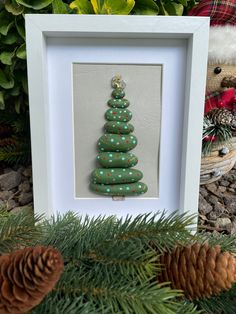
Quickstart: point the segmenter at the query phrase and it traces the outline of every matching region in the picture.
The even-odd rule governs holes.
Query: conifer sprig
[[[19,247],[37,244],[52,245],[60,250],[63,256],[65,264],[65,270],[54,290],[31,313],[36,314],[78,314],[134,314],[195,314],[199,313],[230,314],[235,313],[234,297],[236,293],[236,287],[227,292],[223,292],[220,296],[194,302],[190,302],[181,297],[181,291],[173,290],[165,283],[161,285],[157,283],[157,277],[160,267],[157,256],[166,250],[170,250],[178,244],[183,245],[196,241],[208,241],[212,245],[219,244],[227,251],[235,239],[226,237],[220,237],[219,242],[213,237],[207,235],[193,236],[190,232],[193,217],[174,213],[167,217],[163,214],[147,214],[132,218],[119,219],[113,216],[109,217],[83,218],[72,213],[61,216],[54,217],[50,220],[40,221],[40,217],[35,217],[27,212],[12,215],[3,210],[0,214],[0,253],[4,253]]]
[[[35,240],[41,237],[42,230],[40,225],[35,226],[41,219],[42,217],[33,214],[26,211],[23,211],[16,215],[16,214],[7,213],[3,208],[0,212],[0,254],[2,254],[10,252],[17,248],[32,245]]]
[[[212,247],[219,245],[221,246],[221,251],[223,252],[227,251],[233,254],[235,254],[236,252],[236,235],[234,234],[230,235],[222,234],[217,233],[217,234],[207,232],[203,232],[198,235],[198,241],[204,242],[206,242]]]
[[[134,218],[128,216],[122,220],[114,217],[81,218],[72,213],[67,213],[64,217],[58,216],[44,223],[44,236],[40,240],[41,244],[54,246],[62,252],[65,263],[65,271],[56,289],[52,293],[51,298],[57,307],[60,303],[63,308],[67,303],[72,314],[73,305],[78,313],[110,313],[135,313],[139,314],[158,313],[175,314],[176,310],[182,308],[184,304],[174,299],[181,293],[166,286],[161,286],[156,283],[156,277],[160,267],[157,261],[160,252],[173,247],[178,242],[185,242],[192,239],[191,232],[185,228],[191,225],[193,217],[174,213],[168,217],[163,213],[140,215]],[[33,313],[47,312],[47,306],[44,302]],[[192,305],[184,305],[189,309],[189,313],[197,313]],[[65,300],[65,304],[57,302],[62,299]],[[90,311],[85,311],[86,306]],[[48,299],[44,301],[50,303]],[[63,309],[63,314],[67,312]]]
[[[232,288],[230,290],[223,292],[218,296],[213,297],[205,299],[202,299],[195,302],[199,309],[203,310],[203,313],[212,314],[235,314],[236,312],[236,304],[235,300],[236,294],[236,284],[234,284]]]

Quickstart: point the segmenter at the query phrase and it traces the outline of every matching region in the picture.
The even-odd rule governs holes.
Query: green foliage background
[[[3,161],[10,163],[27,163],[30,159],[30,135],[28,94],[27,75],[25,35],[25,23],[24,16],[28,13],[78,14],[128,14],[151,15],[184,15],[192,7],[196,4],[197,0],[77,0],[73,1],[59,0],[6,0],[0,2],[0,162]]]

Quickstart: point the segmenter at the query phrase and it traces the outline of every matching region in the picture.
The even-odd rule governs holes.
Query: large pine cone
[[[208,112],[207,117],[209,119],[216,125],[218,124],[221,125],[225,125],[229,126],[234,127],[236,126],[236,117],[232,112],[225,108],[220,108],[222,109],[215,108]]]
[[[21,314],[26,312],[41,302],[44,297],[51,291],[59,279],[63,269],[63,261],[60,253],[56,249],[49,247],[36,246],[15,251],[9,254],[0,256],[0,285],[1,289],[0,296],[0,314]]]
[[[220,245],[210,248],[208,244],[203,245],[196,243],[186,247],[178,247],[171,253],[166,252],[165,254],[160,257],[160,263],[165,266],[158,278],[158,282],[171,282],[172,289],[181,289],[186,297],[191,300],[201,298],[208,297],[219,294],[223,290],[227,290],[231,288],[234,281],[236,281],[236,259],[228,252],[221,252]]]

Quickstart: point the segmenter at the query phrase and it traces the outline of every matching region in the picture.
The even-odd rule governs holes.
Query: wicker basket
[[[232,143],[229,147],[230,151],[225,155],[223,157],[219,156],[219,150],[223,148],[223,147],[218,146],[214,148],[210,154],[206,156],[202,156],[201,162],[200,183],[201,185],[210,183],[216,181],[221,178],[221,177],[232,169],[236,161],[236,137],[233,137]]]

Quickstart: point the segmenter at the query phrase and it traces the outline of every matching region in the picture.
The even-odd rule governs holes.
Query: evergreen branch
[[[235,314],[236,312],[236,304],[235,300],[236,292],[236,284],[234,284],[232,288],[230,290],[223,292],[218,296],[217,296],[196,301],[195,300],[195,304],[201,309],[205,311],[204,313],[211,314]]]
[[[192,305],[185,305],[174,299],[181,293],[157,284],[156,279],[159,270],[157,249],[153,249],[153,243],[158,244],[162,251],[176,245],[176,241],[185,242],[193,238],[187,229],[193,221],[191,216],[173,214],[166,218],[162,215],[141,215],[135,218],[128,217],[122,220],[114,217],[81,218],[72,213],[68,213],[64,216],[58,216],[49,221],[43,222],[43,235],[37,242],[46,245],[53,245],[62,252],[65,263],[65,270],[56,288],[41,305],[35,309],[33,313],[50,313],[49,305],[53,310],[53,314],[57,308],[59,313],[65,313],[69,307],[72,313],[94,313],[146,314],[150,313],[173,314],[179,309],[186,309],[186,313],[197,313]],[[49,302],[55,302],[54,306],[45,304]],[[64,300],[59,307],[58,300]],[[166,237],[169,242],[166,246]]]
[[[236,235],[228,235],[217,233],[218,234],[203,232],[199,234],[199,241],[204,242],[210,243],[208,244],[213,247],[213,246],[220,245],[221,247],[222,252],[227,251],[231,253],[236,253]]]
[[[12,214],[6,215],[6,211],[0,211],[0,254],[7,253],[15,249],[23,246],[27,246],[31,245],[34,240],[41,236],[41,230],[40,226],[36,226],[34,225],[40,221],[41,217],[27,212],[28,211],[23,211],[18,214]]]
[[[71,296],[84,298],[82,304],[96,304],[96,312],[91,313],[104,313],[100,310],[103,308],[110,308],[110,313],[138,313],[142,314],[153,313],[176,313],[175,309],[179,307],[179,303],[175,302],[174,298],[180,294],[180,293],[162,285],[152,284],[148,281],[140,283],[139,280],[127,281],[127,278],[121,276],[117,276],[116,280],[108,281],[104,274],[97,274],[95,279],[93,273],[91,272],[85,274],[81,268],[76,274],[74,271],[64,273],[59,284],[54,292],[60,294],[62,298],[70,298]],[[78,312],[80,313],[80,309],[78,308]]]
[[[197,314],[204,313],[203,310],[198,310],[196,305],[187,301],[183,301],[181,302],[180,300],[181,304],[181,305],[179,309],[178,308],[176,314]]]
[[[8,137],[11,133],[12,135],[12,128],[8,125],[1,123],[0,126],[0,139],[5,138],[3,137]]]
[[[139,270],[139,276],[143,277],[143,273],[147,274],[147,267],[149,267],[149,273],[152,273],[151,269],[157,271],[157,266],[154,261],[160,253],[167,249],[170,249],[179,243],[188,243],[193,237],[186,228],[192,221],[192,216],[181,215],[179,216],[175,213],[166,218],[162,215],[156,220],[157,215],[140,215],[132,220],[130,216],[123,220],[119,220],[112,216],[107,218],[101,217],[91,219],[87,217],[83,220],[72,213],[68,213],[63,217],[59,216],[51,222],[46,222],[44,226],[45,230],[43,239],[39,239],[43,245],[52,245],[59,249],[63,256],[66,262],[81,263],[81,262],[98,263],[109,265],[113,265],[113,267],[126,270],[128,265],[136,266],[136,271]],[[144,251],[148,254],[144,257]]]
[[[4,161],[10,164],[15,164],[20,163],[24,164],[29,162],[31,154],[30,141],[30,132],[28,112],[22,115],[10,112],[2,112],[0,116],[0,123],[3,127],[0,130],[0,134],[2,134],[0,142],[0,161]]]
[[[46,245],[52,245],[56,247],[62,252],[65,262],[66,263],[71,263],[75,266],[85,264],[87,268],[101,267],[102,268],[113,274],[119,273],[119,274],[127,276],[135,276],[141,279],[149,278],[158,272],[159,267],[157,263],[157,254],[152,250],[144,250],[143,244],[133,240],[126,243],[123,241],[109,241],[106,246],[100,246],[100,242],[99,235],[107,236],[115,221],[113,217],[104,218],[88,219],[88,217],[82,222],[80,218],[71,213],[69,213],[63,217],[59,216],[50,223],[47,220],[44,225],[44,233],[46,237],[38,240],[40,243]],[[96,233],[94,232],[97,227]]]
[[[60,296],[56,295],[49,294],[45,299],[43,303],[42,303],[29,313],[34,314],[62,314],[60,313],[67,314],[89,314],[96,313],[96,308],[90,303],[83,304],[83,299],[80,295],[80,297],[67,297],[61,298]],[[107,308],[102,311],[102,314],[110,314],[109,310],[111,309]],[[79,308],[79,313],[78,311]]]
[[[12,146],[15,145],[16,147],[17,143],[17,140],[15,138],[11,137],[6,137],[1,139],[0,137],[0,148],[8,146]]]
[[[171,214],[167,217],[165,212],[161,213],[163,214],[158,213],[153,215],[150,214],[140,215],[136,217],[132,221],[132,217],[127,217],[125,221],[121,219],[118,223],[118,227],[120,225],[120,230],[117,230],[115,237],[115,241],[124,241],[126,242],[134,240],[151,247],[156,248],[159,253],[161,253],[167,249],[171,250],[175,246],[179,244],[183,245],[189,242],[193,237],[190,232],[190,228],[193,223],[194,216],[188,216],[185,214],[180,215],[175,212]]]
[[[28,142],[24,142],[18,141],[15,144],[11,143],[12,144],[2,147],[0,147],[0,161],[4,161],[9,163],[12,164],[25,163],[29,162],[30,158],[30,152],[31,154],[30,147],[30,146]]]
[[[123,258],[118,258],[116,259],[112,256],[107,255],[102,257],[102,261],[100,256],[96,256],[96,259],[89,260],[83,259],[80,260],[80,263],[86,263],[91,262],[91,268],[97,267],[98,271],[106,273],[106,277],[110,273],[112,278],[115,274],[119,274],[126,277],[127,281],[135,279],[141,282],[145,280],[152,280],[152,277],[155,281],[155,278],[162,267],[158,264],[157,255],[154,251],[146,250],[147,251],[135,249],[137,250],[129,253],[125,259],[125,252]],[[118,252],[117,251],[114,247],[114,252]],[[132,252],[134,253],[132,257]]]

